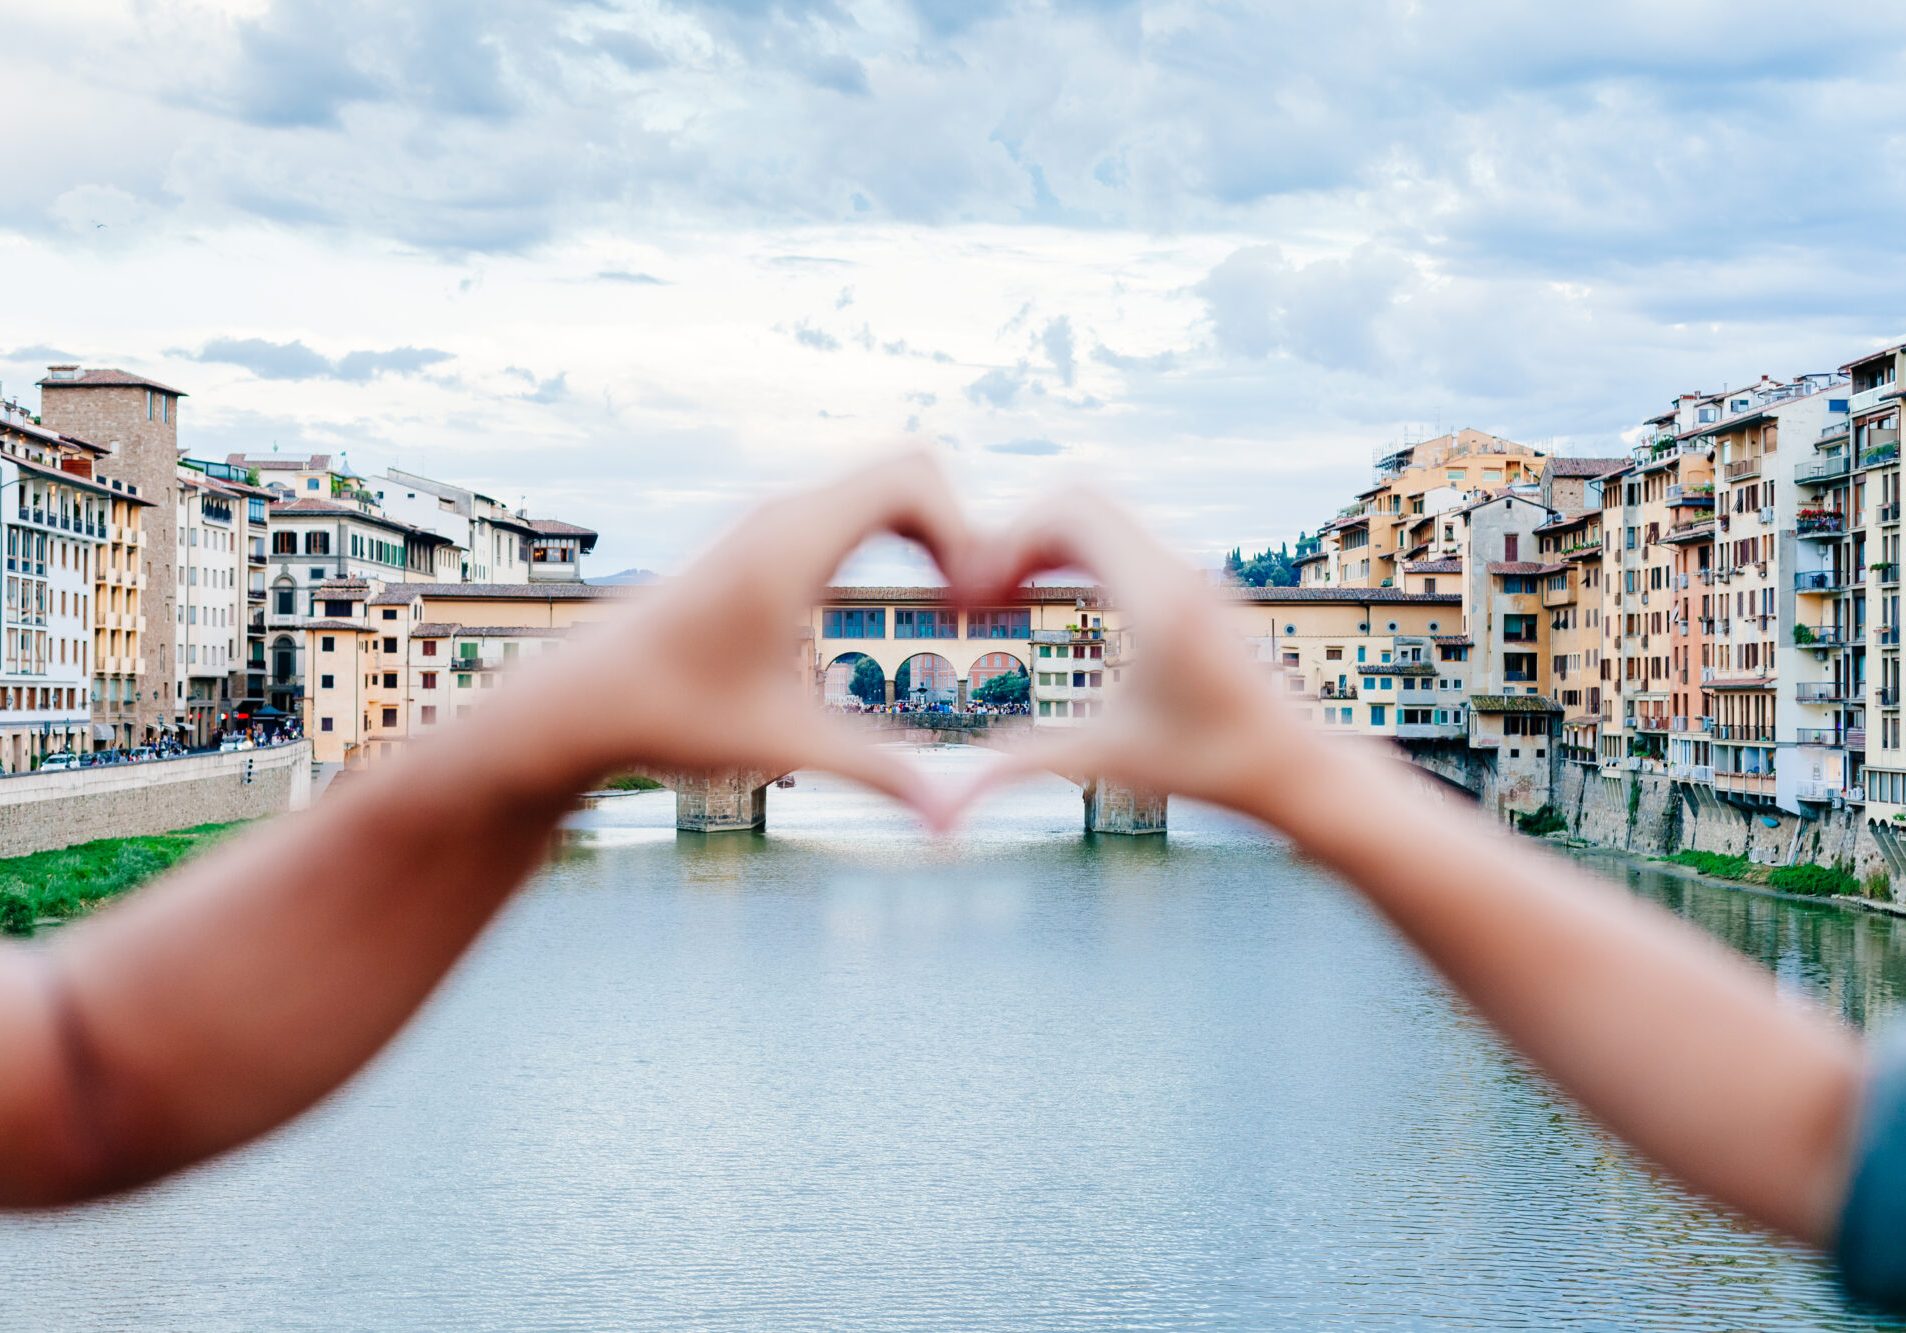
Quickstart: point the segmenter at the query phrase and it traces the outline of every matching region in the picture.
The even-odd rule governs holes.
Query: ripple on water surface
[[[1055,780],[1001,797],[952,845],[924,840],[903,814],[827,778],[771,792],[768,835],[677,836],[667,794],[633,796],[577,818],[577,843],[496,925],[421,1018],[361,1080],[292,1130],[158,1189],[67,1215],[1,1220],[8,1262],[0,1284],[0,1326],[12,1328],[1291,1328],[1335,1327],[1859,1328],[1818,1265],[1648,1176],[1495,1044],[1355,900],[1259,832],[1207,811],[1175,806],[1169,839],[1081,839],[1078,792]],[[1899,924],[1606,866],[1861,1023],[1890,1011],[1906,981]],[[986,761],[977,752],[925,755],[947,769]]]

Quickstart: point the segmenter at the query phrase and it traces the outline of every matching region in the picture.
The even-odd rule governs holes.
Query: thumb
[[[951,829],[958,811],[945,790],[919,766],[892,748],[884,748],[847,723],[815,715],[804,720],[787,740],[788,748],[799,755],[801,764],[822,769],[888,796],[913,810],[931,832],[942,833]]]
[[[1040,732],[996,749],[995,760],[952,788],[944,802],[950,822],[962,818],[983,797],[1041,773],[1055,773],[1076,782],[1121,771],[1126,767],[1121,757],[1125,750],[1121,738],[1101,724],[1088,729]]]

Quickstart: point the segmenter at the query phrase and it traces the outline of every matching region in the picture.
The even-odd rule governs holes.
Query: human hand
[[[766,502],[678,577],[636,594],[628,613],[591,627],[545,661],[541,679],[520,681],[514,697],[544,714],[535,747],[555,768],[548,779],[558,786],[578,787],[614,771],[754,770],[772,778],[797,768],[826,769],[901,800],[935,828],[947,821],[950,803],[910,762],[818,708],[805,687],[807,646],[796,633],[830,577],[848,554],[870,536],[890,532],[921,544],[945,573],[965,562],[972,538],[942,468],[926,453],[908,453],[863,468],[836,482]],[[551,718],[550,698],[577,701]]]

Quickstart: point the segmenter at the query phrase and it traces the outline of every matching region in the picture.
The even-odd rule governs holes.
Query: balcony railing
[[[1860,467],[1864,469],[1897,461],[1899,457],[1899,444],[1897,432],[1876,432],[1869,434],[1867,445],[1860,452]]]
[[[1461,739],[1467,735],[1466,727],[1462,724],[1454,723],[1397,723],[1394,734],[1400,739]]]
[[[1898,562],[1881,562],[1870,566],[1879,583],[1883,586],[1897,586],[1900,580],[1900,568]]]
[[[1841,535],[1845,530],[1844,514],[1837,510],[1819,511],[1802,510],[1796,517],[1796,534],[1802,537],[1824,537]]]
[[[1842,627],[1835,625],[1825,625],[1809,626],[1801,625],[1795,627],[1795,642],[1798,647],[1822,650],[1842,647],[1846,642],[1846,636]]]
[[[1772,728],[1765,725],[1720,724],[1713,728],[1713,735],[1718,740],[1734,742],[1770,742],[1772,738]]]
[[[1725,467],[1725,476],[1730,481],[1758,475],[1762,463],[1759,455],[1730,462]]]
[[[1795,480],[1797,484],[1821,483],[1845,476],[1849,470],[1849,460],[1845,454],[1832,454],[1812,462],[1799,465],[1795,471]]]
[[[1647,733],[1664,733],[1669,730],[1669,718],[1665,715],[1636,714],[1629,719],[1630,730]]]
[[[1833,570],[1798,571],[1794,576],[1794,587],[1797,592],[1828,592],[1837,591],[1845,586],[1844,576]]]
[[[1897,647],[1900,642],[1900,629],[1898,625],[1880,626],[1876,635],[1879,645],[1883,647]]]
[[[1716,771],[1713,779],[1717,790],[1747,794],[1771,796],[1774,792],[1774,776],[1770,774]]]
[[[1848,746],[1850,736],[1857,732],[1862,746],[1864,742],[1864,730],[1839,728],[1810,728],[1802,727],[1795,730],[1795,743],[1802,745],[1842,748]]]
[[[1837,702],[1847,698],[1845,687],[1837,682],[1800,682],[1795,686],[1796,698],[1800,703],[1811,703]]]
[[[1900,504],[1897,500],[1879,506],[1877,510],[1877,519],[1881,524],[1897,522],[1900,517]]]

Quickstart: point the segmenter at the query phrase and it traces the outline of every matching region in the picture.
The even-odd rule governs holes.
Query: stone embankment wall
[[[1021,715],[944,714],[917,713],[911,714],[870,714],[849,715],[849,720],[869,730],[884,733],[884,739],[922,744],[946,743],[951,744],[977,743],[984,744],[994,737],[1023,732],[1032,726],[1033,718]]]
[[[1610,776],[1581,764],[1563,764],[1553,800],[1574,835],[1591,843],[1642,855],[1661,856],[1685,849],[1746,856],[1760,863],[1842,865],[1860,879],[1879,871],[1906,887],[1906,839],[1889,827],[1872,827],[1855,806],[1807,819],[1772,808],[1748,809],[1723,802],[1705,785],[1673,781],[1660,775],[1624,771]]]
[[[159,834],[179,828],[267,816],[306,805],[311,798],[311,753],[308,741],[263,749],[189,757],[159,762],[0,778],[0,857],[17,856],[104,838]]]

